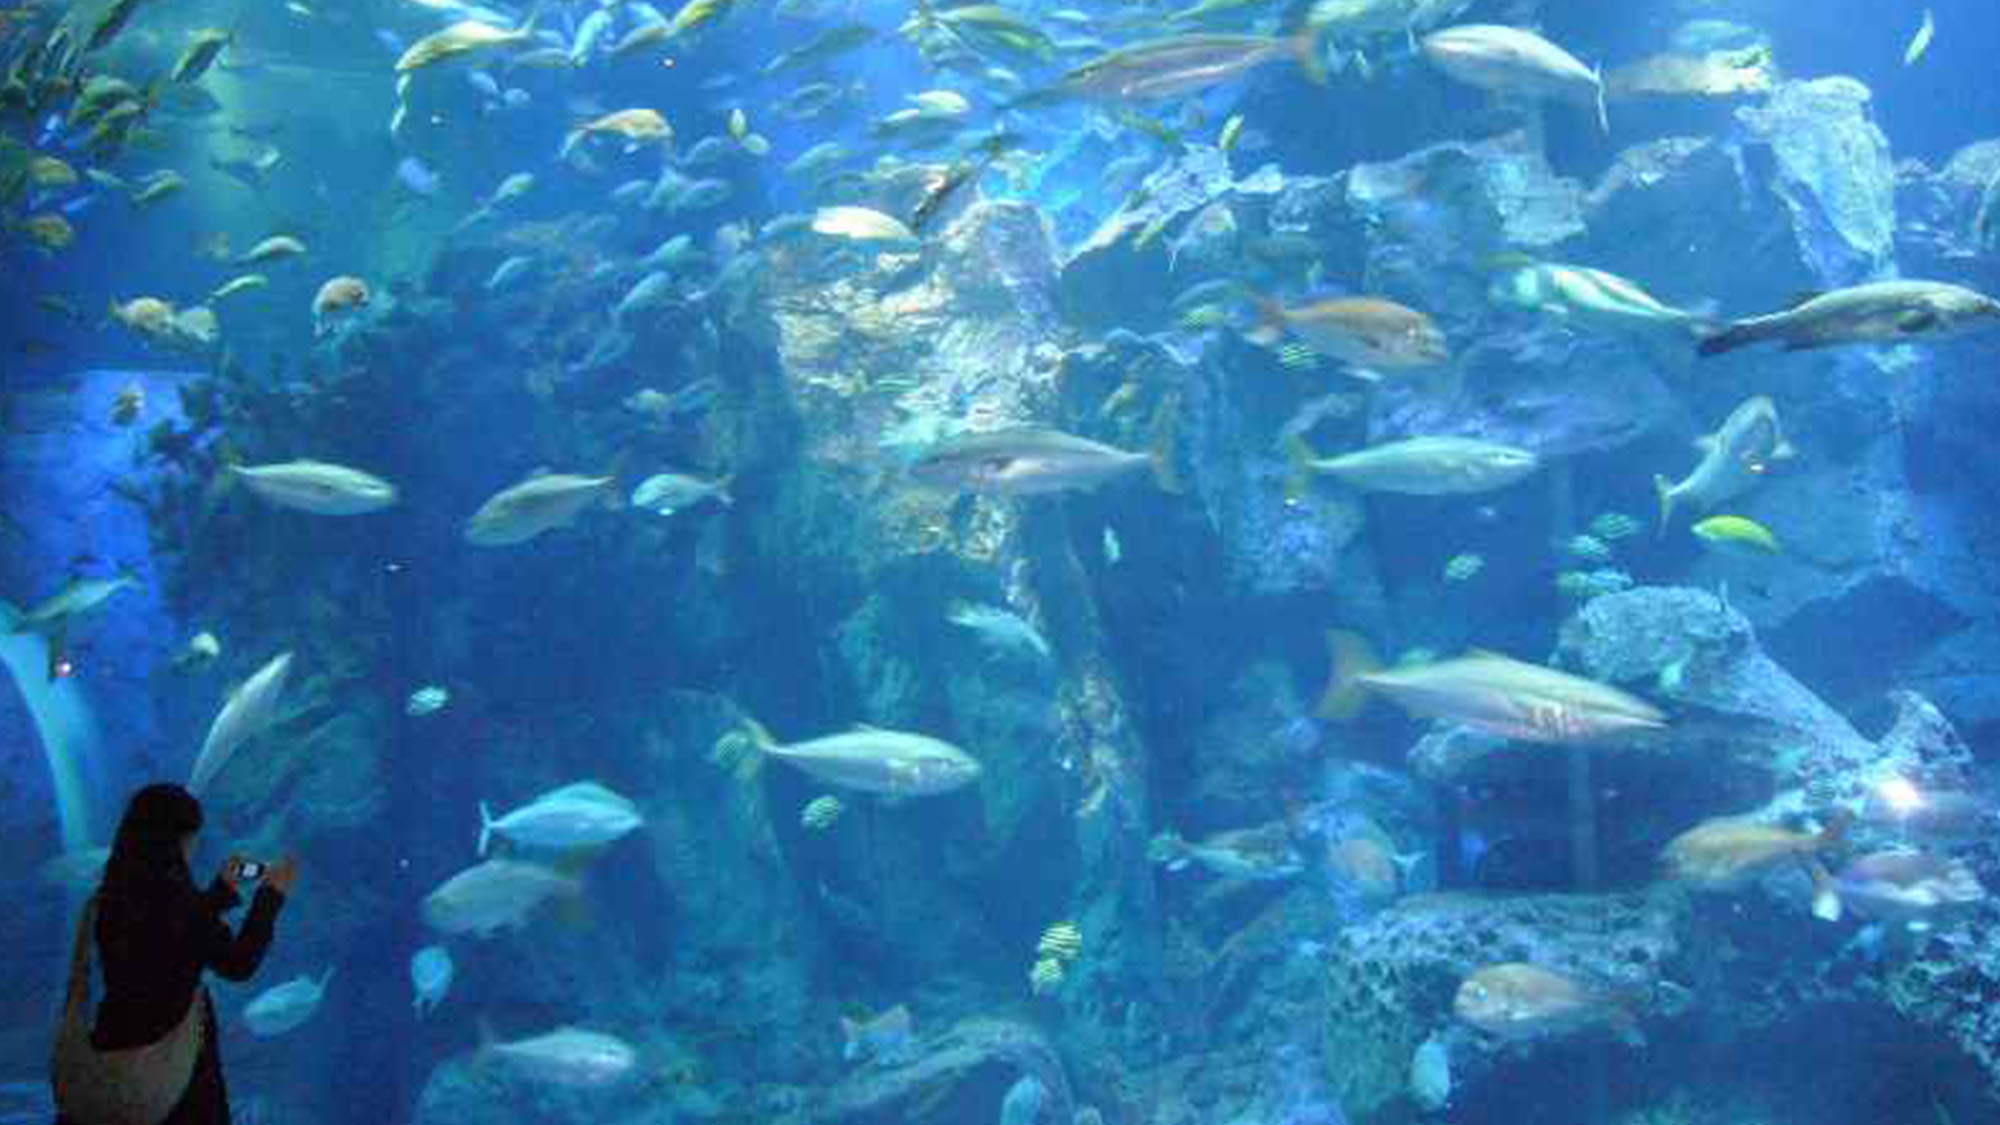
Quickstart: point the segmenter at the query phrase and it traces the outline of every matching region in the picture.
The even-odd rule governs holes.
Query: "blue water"
[[[1420,23],[1344,33],[1339,1],[1211,7],[1029,0],[948,9],[901,3],[240,4],[140,7],[102,50],[67,56],[111,6],[0,12],[0,422],[0,598],[26,612],[79,576],[138,583],[67,626],[68,675],[48,683],[40,635],[9,635],[13,684],[0,691],[1,1121],[36,1120],[73,919],[126,796],[149,780],[185,780],[223,702],[274,655],[295,654],[284,693],[209,792],[197,866],[296,855],[305,872],[256,981],[215,987],[235,1118],[245,1122],[1403,1123],[2000,1122],[1994,824],[2000,604],[1995,316],[1894,308],[1869,339],[1792,339],[1701,358],[1702,341],[1822,293],[1901,277],[2000,294],[2000,18],[1980,2],[1373,0]],[[1241,36],[1236,52],[1155,98],[1086,89],[1105,52],[1203,32]],[[481,802],[505,817],[496,854],[561,889],[486,933],[440,896],[480,859]],[[1468,484],[1432,459],[1413,486],[1322,459],[1440,435],[1503,446],[1533,468]],[[233,470],[305,460],[358,469],[395,486],[394,505],[341,516],[261,490]],[[1531,29],[1558,60],[1484,88],[1417,40],[1454,26]],[[1090,439],[1093,476],[1024,490],[1051,438],[951,476],[966,437],[1024,425]],[[1749,88],[1631,95],[1635,66],[1701,34]],[[482,504],[574,475],[587,496],[503,545],[481,545]],[[1906,850],[1961,901],[1887,913],[1862,861]],[[242,1015],[261,992],[332,969],[328,994],[294,1029],[260,1037]],[[458,21],[515,29],[533,34],[396,76],[401,52]],[[1477,651],[1560,670],[1558,687],[1405,688],[1397,677],[1495,674]],[[864,778],[758,748],[752,725],[783,745],[859,731]],[[1767,855],[1738,839],[1696,871],[1685,841],[1740,816],[1784,837]],[[1359,641],[1390,665],[1357,715],[1331,705]],[[452,959],[449,992],[419,1015],[409,962],[435,944]],[[1659,497],[1704,461],[1736,481],[1660,520]],[[234,36],[198,81],[165,77],[200,28]],[[1716,453],[1695,445],[1762,397],[1777,422]],[[670,471],[697,490],[670,514],[633,506],[635,488]],[[93,78],[131,82],[107,136],[78,97]],[[1885,796],[1903,786],[1966,823],[1934,831]],[[1540,983],[1487,1012],[1480,992],[1524,964]],[[672,139],[605,131],[628,108],[663,114]],[[885,767],[907,734],[964,757]],[[360,308],[313,308],[327,281],[363,282]],[[617,809],[549,797],[583,781],[616,793]],[[1316,82],[1285,41],[1303,28],[1330,78]],[[148,204],[129,198],[163,170],[185,185]],[[215,316],[151,322],[135,297]],[[773,66],[843,27],[849,47]],[[1840,891],[1841,920],[1814,918],[1815,887]],[[614,55],[628,34],[673,21],[676,32]],[[303,253],[242,261],[278,234]],[[849,237],[858,206],[893,236]],[[830,144],[824,171],[785,169]]]

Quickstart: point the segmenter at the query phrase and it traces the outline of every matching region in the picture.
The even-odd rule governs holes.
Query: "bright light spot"
[[[1924,796],[1914,783],[1897,775],[1885,780],[1877,786],[1877,794],[1889,807],[1893,813],[1900,816],[1910,814],[1924,805]]]

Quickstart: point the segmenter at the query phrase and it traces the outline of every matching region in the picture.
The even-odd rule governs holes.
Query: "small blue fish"
[[[396,166],[396,176],[399,182],[415,194],[425,198],[433,198],[441,189],[441,177],[415,157],[404,157]]]

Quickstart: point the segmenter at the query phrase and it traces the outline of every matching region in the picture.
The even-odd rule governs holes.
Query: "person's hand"
[[[288,856],[271,866],[265,878],[265,884],[282,894],[289,895],[298,875],[298,864],[295,857]]]
[[[232,892],[239,892],[242,869],[246,861],[240,854],[231,854],[226,860],[219,876],[220,881],[227,885]]]

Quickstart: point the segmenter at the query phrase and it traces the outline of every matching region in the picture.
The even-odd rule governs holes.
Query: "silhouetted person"
[[[238,887],[245,861],[232,855],[206,891],[196,887],[188,864],[203,819],[200,802],[180,786],[161,784],[144,788],[133,797],[120,824],[94,904],[93,938],[104,986],[88,1044],[103,1055],[77,1073],[76,1084],[101,1089],[117,1080],[159,1091],[163,1082],[177,1085],[189,1052],[194,1054],[191,1075],[159,1125],[226,1125],[231,1117],[218,1053],[216,1019],[200,979],[209,970],[230,981],[246,981],[256,972],[271,941],[276,918],[296,877],[296,862],[289,858],[271,867],[256,890],[241,929],[233,933],[223,916],[242,902]],[[96,1121],[59,1115],[57,1125],[101,1125]],[[134,1067],[140,1075],[111,1073],[115,1067]],[[122,1123],[132,1120],[129,1109],[112,1118]],[[74,1097],[62,1108],[82,1113]],[[169,1056],[181,1051],[178,1068]],[[165,1103],[170,1091],[151,1100]],[[79,966],[86,950],[76,951]]]

